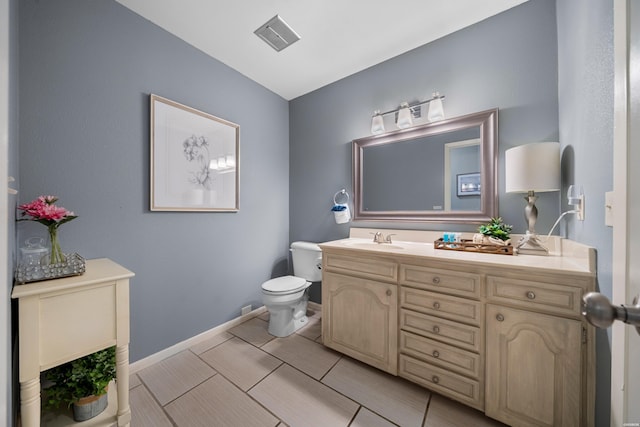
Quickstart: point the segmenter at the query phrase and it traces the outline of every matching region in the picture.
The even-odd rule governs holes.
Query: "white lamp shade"
[[[526,193],[530,191],[540,192],[559,191],[561,182],[560,175],[560,144],[556,142],[542,142],[523,145],[506,150],[505,155],[505,189],[507,193]]]
[[[376,112],[372,119],[371,129],[371,133],[375,135],[381,134],[385,132],[383,117],[377,110]]]
[[[433,122],[442,120],[445,118],[444,113],[442,99],[438,98],[434,98],[429,102],[427,118],[428,118],[429,122]]]
[[[409,104],[403,103],[398,111],[398,115],[396,124],[398,128],[403,129],[413,126],[412,114],[408,105]]]

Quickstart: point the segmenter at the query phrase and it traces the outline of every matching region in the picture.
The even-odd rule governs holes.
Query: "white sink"
[[[352,241],[347,241],[343,245],[358,248],[366,249],[387,250],[402,250],[405,248],[397,244],[389,243],[376,243],[372,242]]]

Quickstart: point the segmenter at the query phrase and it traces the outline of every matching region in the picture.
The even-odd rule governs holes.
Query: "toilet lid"
[[[285,293],[292,292],[305,287],[307,281],[303,278],[292,276],[285,276],[272,279],[267,281],[262,284],[262,289],[269,292],[276,293]]]

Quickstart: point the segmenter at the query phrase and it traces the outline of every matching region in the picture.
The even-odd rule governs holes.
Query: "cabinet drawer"
[[[562,314],[577,317],[581,316],[581,297],[584,292],[583,288],[566,285],[492,276],[487,276],[487,300],[491,302],[498,302],[555,314]]]
[[[329,271],[341,272],[356,275],[361,277],[386,280],[395,282],[397,280],[398,268],[398,264],[392,261],[370,257],[361,257],[342,255],[331,253],[323,253],[323,268]]]
[[[440,292],[477,299],[480,299],[480,275],[469,273],[429,268],[420,266],[408,265],[404,264],[400,266],[400,283],[408,286]]]
[[[478,379],[480,375],[480,355],[464,350],[420,336],[409,332],[400,331],[400,351],[404,353],[449,370]]]
[[[399,376],[403,377],[417,383],[425,386],[442,394],[453,398],[481,410],[484,409],[483,399],[480,382],[440,368],[406,355],[401,354],[399,358]]]
[[[480,331],[478,327],[471,326],[404,309],[400,311],[400,325],[401,329],[456,346],[477,352],[480,350]]]
[[[481,312],[482,303],[460,298],[413,288],[401,287],[400,300],[401,306],[416,311],[440,317],[472,324],[478,326],[482,323]]]

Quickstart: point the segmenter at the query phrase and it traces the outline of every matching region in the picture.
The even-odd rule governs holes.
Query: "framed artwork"
[[[155,211],[179,211],[236,212],[239,208],[239,125],[159,96],[150,94],[150,210]]]
[[[470,173],[466,174],[457,174],[457,197],[468,196],[481,196],[481,188],[480,173]]]

